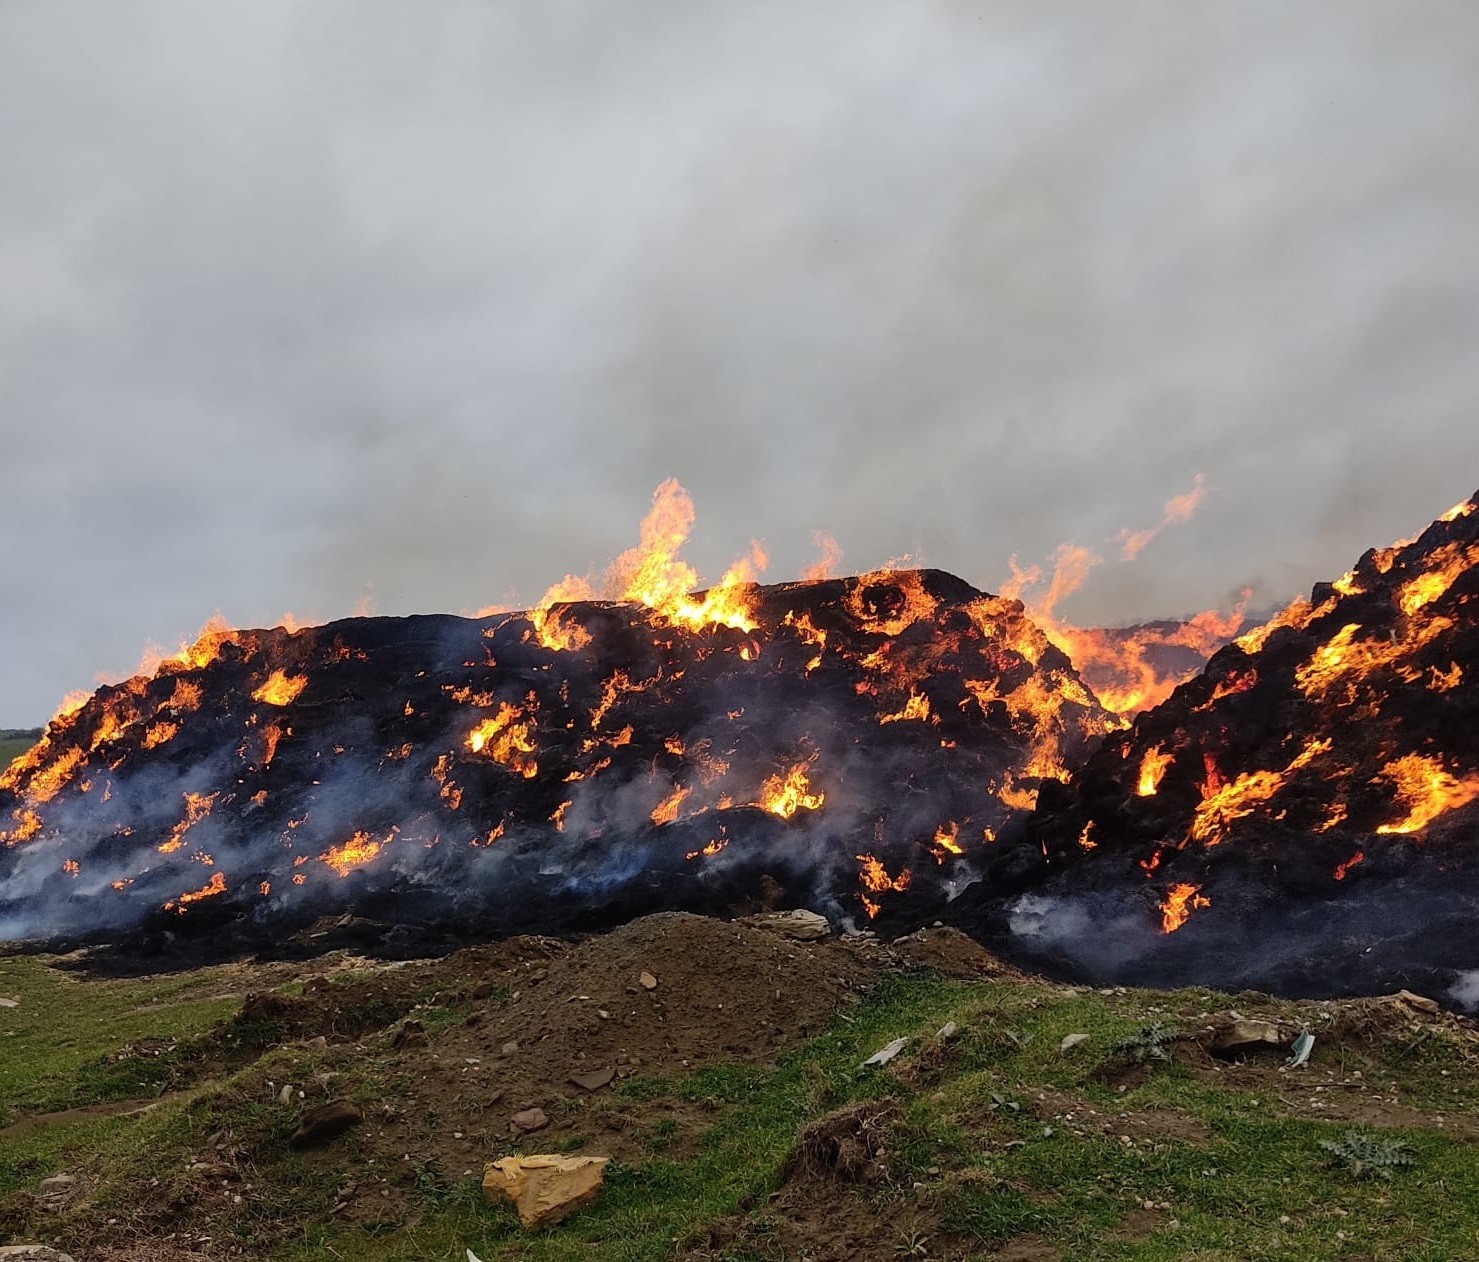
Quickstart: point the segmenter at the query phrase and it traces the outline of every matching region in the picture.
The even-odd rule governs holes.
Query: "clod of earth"
[[[311,1110],[303,1116],[297,1128],[288,1141],[289,1147],[300,1150],[315,1147],[328,1142],[364,1120],[363,1112],[350,1101],[338,1100]]]
[[[554,1223],[576,1210],[592,1203],[600,1193],[609,1157],[571,1157],[552,1155],[503,1157],[487,1166],[482,1186],[485,1198],[491,1203],[501,1199],[513,1203],[524,1228],[534,1228]]]
[[[615,1066],[607,1066],[603,1068],[569,1076],[569,1082],[587,1091],[596,1091],[610,1084],[615,1077]]]

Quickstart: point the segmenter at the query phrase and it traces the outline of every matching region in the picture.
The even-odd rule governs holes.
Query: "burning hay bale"
[[[327,945],[394,924],[413,950],[418,927],[462,937],[598,926],[667,907],[739,913],[808,905],[839,921],[891,915],[904,922],[995,867],[1032,806],[1042,777],[1058,776],[1115,722],[1016,602],[989,596],[942,572],[908,570],[766,587],[737,581],[703,594],[647,593],[637,564],[633,600],[568,602],[494,616],[355,619],[302,630],[235,631],[218,625],[151,673],[104,688],[53,722],[39,744],[0,776],[0,937],[105,938],[129,933],[144,946],[185,939],[248,946],[311,929]]]
[[[1413,539],[1369,552],[1349,571],[1217,653],[1203,672],[1125,731],[1111,734],[1073,775],[1067,792],[1044,797],[1032,830],[1053,875],[1011,911],[1017,940],[1038,958],[1110,979],[1260,986],[1298,994],[1387,989],[1420,981],[1450,985],[1479,964],[1479,868],[1472,853],[1479,836],[1479,502],[1469,499]]]

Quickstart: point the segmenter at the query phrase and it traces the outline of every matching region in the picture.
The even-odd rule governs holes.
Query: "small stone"
[[[958,1025],[953,1021],[949,1021],[936,1032],[936,1037],[939,1041],[944,1042],[954,1038],[958,1032]]]
[[[278,1103],[283,1106],[287,1106],[291,1104],[293,1099],[294,1089],[293,1084],[284,1084],[277,1096]]]
[[[569,1081],[573,1084],[587,1091],[596,1091],[610,1084],[615,1077],[615,1068],[611,1065],[604,1068],[570,1076]]]
[[[1060,1054],[1064,1054],[1076,1047],[1088,1041],[1090,1036],[1085,1033],[1073,1033],[1064,1037],[1060,1044]]]
[[[289,1147],[300,1150],[317,1146],[331,1140],[364,1120],[364,1116],[360,1109],[350,1101],[338,1100],[311,1110],[303,1116],[298,1127],[288,1141]]]
[[[502,1044],[501,1051],[501,1055],[505,1057],[510,1057],[516,1054],[519,1050],[519,1045],[517,1041],[511,1040]]]
[[[644,971],[639,976],[639,983],[646,991],[652,991],[656,989],[658,984],[657,978],[649,972]]]
[[[37,1187],[46,1190],[58,1190],[68,1187],[76,1182],[75,1177],[65,1173],[61,1173],[41,1180]]]
[[[75,1262],[71,1256],[49,1246],[38,1244],[17,1244],[0,1247],[0,1262]]]
[[[530,1133],[546,1127],[549,1123],[548,1117],[541,1108],[533,1107],[514,1114],[511,1119],[511,1123],[514,1128],[525,1133]]]
[[[18,1000],[5,997],[0,997],[0,1008],[11,1009],[21,1006]],[[43,1246],[17,1246],[25,1248],[39,1248]]]
[[[325,1036],[319,1035],[309,1040],[307,1046],[316,1050],[325,1050],[328,1046],[328,1041]]]
[[[1266,1046],[1283,1047],[1284,1042],[1276,1025],[1266,1021],[1240,1018],[1233,1020],[1215,1031],[1209,1046],[1213,1053],[1225,1056],[1253,1050]]]
[[[391,1043],[392,1048],[398,1049],[429,1046],[429,1038],[424,1027],[418,1020],[408,1019],[400,1026],[392,1036]]]
[[[740,923],[778,934],[796,941],[814,941],[828,936],[831,927],[825,916],[803,909],[796,909],[743,917]]]

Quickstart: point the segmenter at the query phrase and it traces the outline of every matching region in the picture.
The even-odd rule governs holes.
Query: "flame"
[[[1165,503],[1161,521],[1154,527],[1138,531],[1122,530],[1116,538],[1122,545],[1121,560],[1127,562],[1135,559],[1143,549],[1169,525],[1188,521],[1200,505],[1205,495],[1204,476],[1199,473],[1194,476],[1194,487],[1187,493],[1172,498]]]
[[[503,702],[495,715],[482,721],[468,735],[466,745],[475,754],[484,754],[494,761],[528,778],[532,778],[538,774],[537,760],[529,756],[536,752],[528,723],[521,708],[508,702]]]
[[[729,844],[726,838],[712,840],[700,849],[689,852],[684,857],[690,861],[701,856],[711,857],[721,852]]]
[[[1380,776],[1395,784],[1395,797],[1409,812],[1400,822],[1378,826],[1377,832],[1383,834],[1408,834],[1420,831],[1439,816],[1479,798],[1479,774],[1456,778],[1434,759],[1417,754],[1409,754],[1386,764]]]
[[[830,578],[840,563],[843,553],[834,537],[824,531],[817,531],[812,533],[812,541],[819,553],[818,559],[803,570],[801,577],[802,581],[817,582]]]
[[[860,881],[865,889],[873,893],[902,892],[910,886],[912,873],[905,867],[896,878],[889,876],[882,862],[871,854],[856,854],[855,859],[860,863]],[[863,895],[861,900],[870,919],[875,918],[881,905]]]
[[[1333,871],[1333,878],[1338,881],[1343,881],[1352,868],[1364,861],[1365,856],[1361,850],[1357,850],[1350,858],[1337,865]]]
[[[1158,745],[1147,752],[1142,762],[1138,779],[1137,794],[1142,797],[1154,796],[1167,769],[1174,759],[1174,753],[1165,751]]]
[[[546,590],[535,608],[528,615],[537,639],[547,650],[564,652],[575,651],[592,643],[591,634],[578,623],[564,621],[565,610],[557,607],[578,601],[589,601],[597,597],[588,580],[567,576]]]
[[[930,852],[938,864],[943,864],[946,855],[961,856],[964,852],[958,841],[960,829],[958,822],[950,821],[939,826],[934,835],[934,843],[930,848]]]
[[[11,764],[0,778],[0,788],[13,788],[20,777],[17,770],[32,762],[34,754],[36,771],[26,785],[26,798],[31,805],[40,805],[50,801],[68,785],[86,761],[87,751],[77,747],[72,747],[62,752],[53,760],[42,766],[41,762],[49,751],[49,742],[44,738],[33,749]]]
[[[1279,792],[1289,776],[1330,750],[1333,741],[1328,739],[1312,740],[1282,771],[1260,770],[1242,773],[1230,783],[1222,784],[1219,777],[1210,774],[1190,829],[1190,839],[1211,847],[1220,843],[1229,824],[1248,815]]]
[[[1078,846],[1086,852],[1096,849],[1098,844],[1091,836],[1095,821],[1090,820],[1086,823],[1077,840]]]
[[[1014,810],[1030,811],[1035,808],[1038,792],[1037,788],[1029,788],[1015,784],[1012,776],[1008,774],[1005,778],[1002,788],[997,794],[998,799],[1007,807]]]
[[[1169,934],[1175,932],[1186,922],[1192,910],[1210,906],[1211,898],[1200,894],[1200,886],[1187,883],[1179,883],[1171,887],[1164,902],[1160,904],[1162,919],[1162,933]]]
[[[289,676],[281,669],[276,669],[269,677],[252,695],[253,700],[278,707],[285,707],[295,701],[309,683],[306,675]]]
[[[204,886],[197,890],[181,894],[178,899],[164,904],[164,910],[178,910],[183,912],[185,906],[224,893],[227,887],[224,874],[217,870]]]
[[[1387,637],[1356,640],[1362,624],[1348,622],[1295,671],[1295,683],[1305,695],[1313,700],[1336,699],[1348,704],[1354,701],[1356,688],[1377,672],[1410,658],[1453,625],[1449,618],[1434,615],[1422,620],[1410,620],[1400,629],[1393,629]],[[1339,697],[1335,696],[1337,688],[1342,690]]]
[[[1444,671],[1435,666],[1431,668],[1428,687],[1432,692],[1446,692],[1455,688],[1463,681],[1463,671],[1457,662],[1452,662],[1448,670]]]
[[[748,631],[756,629],[752,609],[755,579],[768,561],[758,542],[724,574],[719,583],[695,599],[691,594],[699,585],[698,574],[677,556],[690,533],[695,517],[692,499],[676,480],[668,479],[654,491],[652,508],[640,524],[640,545],[620,555],[612,564],[606,576],[607,591],[617,599],[639,602],[674,624],[697,630],[720,625]]]
[[[939,602],[925,590],[921,573],[916,570],[894,570],[885,568],[860,576],[851,582],[844,599],[844,605],[862,630],[869,633],[895,638],[915,623],[934,618]]]
[[[898,711],[880,716],[878,720],[879,725],[902,721],[928,721],[939,724],[939,716],[932,716],[928,699],[923,693],[913,692],[903,707]]]
[[[146,731],[143,743],[143,749],[151,749],[168,742],[174,738],[178,731],[178,723],[162,721],[151,725]]]
[[[650,817],[653,824],[661,826],[671,824],[677,819],[679,810],[683,802],[691,792],[691,788],[675,786],[672,791],[651,813]]]
[[[320,861],[329,867],[341,877],[347,877],[350,872],[371,862],[394,837],[395,829],[382,840],[373,839],[366,831],[356,831],[349,840],[319,856]]]
[[[183,796],[186,816],[174,826],[167,840],[159,845],[158,852],[162,854],[169,854],[179,850],[187,833],[199,822],[209,815],[219,794],[213,793],[208,795],[187,791]]]
[[[1474,511],[1476,506],[1474,501],[1466,500],[1458,503],[1441,515],[1438,520],[1445,523],[1449,523],[1462,517],[1466,517]]]
[[[1404,614],[1410,615],[1443,596],[1456,579],[1467,569],[1479,562],[1479,544],[1465,546],[1457,541],[1436,549],[1426,560],[1432,568],[1403,584],[1398,593],[1398,604]]]
[[[767,779],[762,787],[760,798],[756,805],[785,819],[791,819],[799,809],[816,810],[823,806],[825,799],[824,792],[811,793],[807,772],[814,758],[809,762],[798,763],[785,773],[778,773]]]

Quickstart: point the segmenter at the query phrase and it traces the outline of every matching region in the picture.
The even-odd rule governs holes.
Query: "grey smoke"
[[[342,615],[368,592],[382,612],[473,608],[597,565],[631,542],[653,485],[677,475],[699,504],[693,560],[710,577],[759,535],[783,579],[807,562],[814,529],[835,533],[851,569],[907,552],[994,589],[1012,552],[1036,560],[1065,538],[1096,545],[1125,525],[1145,525],[1202,470],[1211,494],[1194,521],[1163,534],[1134,566],[1106,565],[1070,611],[1085,621],[1172,614],[1215,603],[1246,581],[1269,601],[1342,571],[1363,549],[1417,529],[1479,483],[1479,145],[1479,10],[1464,2],[1169,0],[1131,4],[859,0],[745,6],[697,0],[411,5],[375,1],[54,3],[0,7],[0,505],[0,725],[43,720],[62,692],[132,666],[145,640],[171,642],[218,608],[239,625]]]

